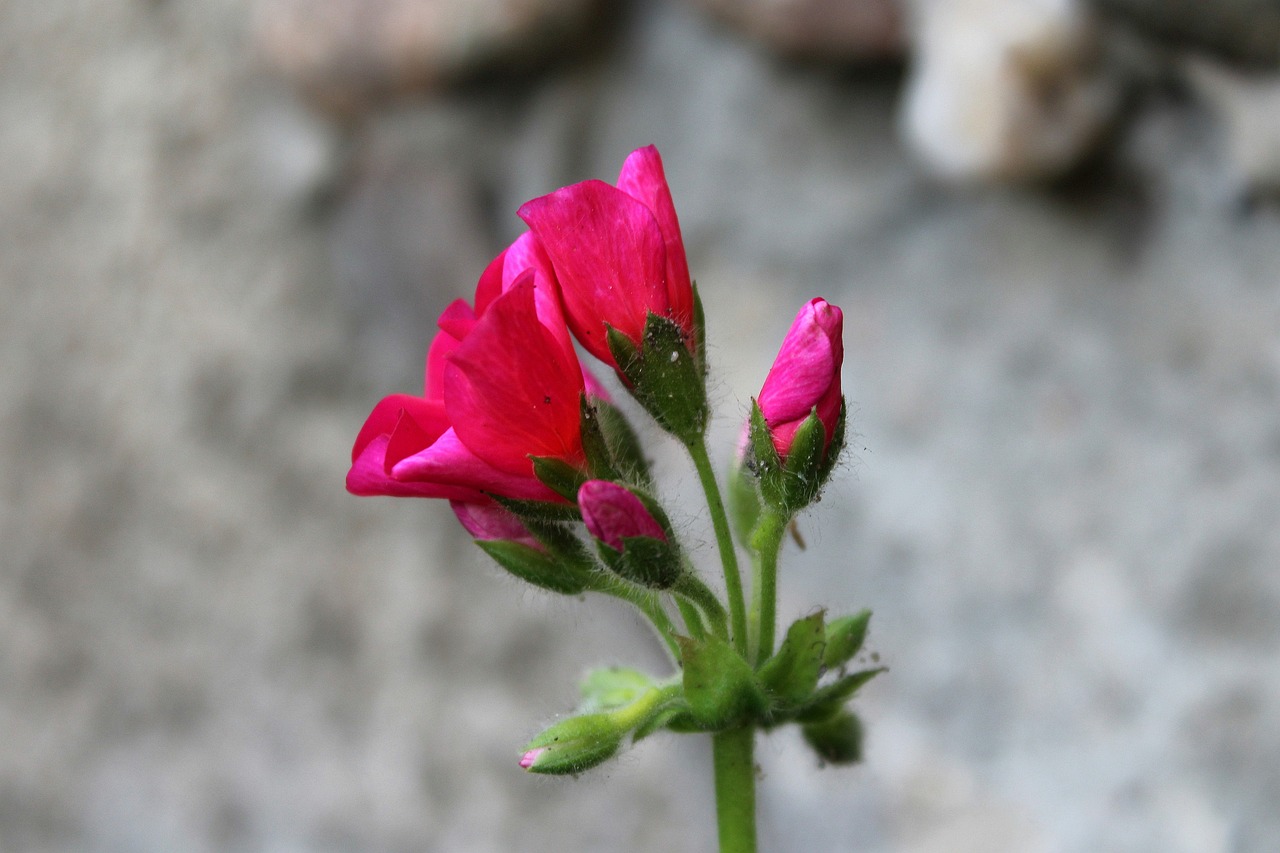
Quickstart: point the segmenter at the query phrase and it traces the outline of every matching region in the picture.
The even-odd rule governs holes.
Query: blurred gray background
[[[659,736],[579,781],[528,778],[514,764],[525,738],[572,707],[578,677],[593,664],[665,667],[657,645],[624,609],[529,592],[484,561],[441,502],[350,498],[342,488],[351,440],[380,395],[417,389],[436,313],[471,290],[482,267],[521,228],[513,211],[526,199],[588,176],[612,180],[628,151],[653,141],[662,151],[708,318],[721,461],[798,305],[820,294],[845,308],[851,450],[825,500],[802,521],[809,548],[785,552],[780,613],[875,608],[871,645],[891,667],[858,701],[869,732],[865,765],[824,770],[792,732],[771,734],[758,749],[763,850],[1057,853],[1272,851],[1280,832],[1280,218],[1263,169],[1241,164],[1239,133],[1280,120],[1264,66],[1258,97],[1215,97],[1241,57],[1143,29],[1138,3],[1100,3],[1124,18],[1107,127],[1056,181],[944,183],[904,146],[898,124],[913,49],[879,33],[870,48],[834,49],[735,18],[728,2],[636,2],[601,12],[590,3],[426,3],[432,14],[400,20],[396,0],[371,2],[353,27],[337,2],[11,0],[0,11],[0,851],[409,851],[712,850],[709,752],[701,738]],[[716,565],[687,464],[651,433],[666,486],[704,566]]]

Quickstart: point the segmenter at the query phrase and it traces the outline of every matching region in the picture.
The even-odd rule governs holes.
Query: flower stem
[[[755,803],[755,771],[753,755],[754,729],[748,726],[713,734],[713,756],[719,847],[720,853],[756,853]]]
[[[696,606],[682,596],[676,595],[674,599],[687,629],[694,638],[703,639],[706,635],[706,630],[698,610]]]
[[[754,552],[752,598],[750,614],[751,635],[756,639],[755,662],[765,661],[772,655],[776,628],[776,596],[777,560],[788,519],[777,511],[767,510],[760,518],[751,537],[751,547]]]
[[[697,605],[705,614],[715,634],[723,639],[728,640],[727,617],[723,606],[713,592],[691,572],[685,572],[677,582],[672,591],[681,599],[687,600]]]
[[[643,589],[608,574],[601,573],[597,591],[632,604],[647,617],[666,646],[674,661],[678,662],[681,658],[680,651],[674,637],[676,633],[674,626],[664,610],[657,595],[647,589]]]
[[[701,441],[691,442],[687,446],[696,467],[707,500],[716,536],[723,569],[728,600],[733,644],[738,653],[746,658],[748,643],[745,605],[742,583],[728,521],[720,490],[710,461],[704,437]]]

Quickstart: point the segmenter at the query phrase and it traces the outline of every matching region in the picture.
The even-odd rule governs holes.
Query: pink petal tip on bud
[[[619,484],[604,480],[590,480],[582,485],[578,494],[579,505],[585,525],[592,536],[616,551],[623,550],[624,539],[641,536],[668,541],[663,528],[635,494]]]
[[[519,759],[519,766],[523,769],[529,769],[536,761],[539,756],[546,751],[546,747],[542,747],[529,750]]]
[[[827,445],[832,439],[842,404],[840,373],[844,355],[842,338],[843,316],[839,308],[820,298],[814,298],[804,305],[796,316],[762,388],[757,401],[769,427],[779,454],[785,459],[793,437],[804,420],[815,410],[825,429]]]

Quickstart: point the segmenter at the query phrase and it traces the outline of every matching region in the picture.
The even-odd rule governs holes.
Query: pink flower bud
[[[529,769],[535,762],[540,755],[547,750],[543,747],[533,749],[529,750],[523,754],[519,761],[519,766],[523,769]]]
[[[815,408],[825,430],[826,448],[830,446],[840,414],[842,401],[840,375],[843,358],[842,326],[843,316],[840,309],[819,297],[809,301],[799,312],[784,340],[757,399],[779,455],[785,460],[796,431]]]
[[[586,527],[592,536],[616,551],[623,551],[624,539],[635,537],[647,537],[666,542],[667,537],[661,526],[636,495],[624,487],[613,482],[601,480],[590,480],[583,484],[578,493],[578,502]]]
[[[482,503],[453,500],[450,505],[461,524],[474,539],[484,541],[496,540],[517,542],[541,550],[546,550],[519,518],[499,504],[490,502]]]

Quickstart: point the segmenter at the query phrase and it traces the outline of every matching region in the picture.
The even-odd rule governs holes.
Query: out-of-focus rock
[[[951,181],[1029,180],[1055,177],[1072,167],[1090,152],[1115,113],[1120,83],[1107,69],[1095,20],[1074,0],[919,0],[913,9],[914,58],[901,119],[903,134],[931,170]]]
[[[1280,193],[1280,74],[1273,72],[1265,74],[1236,72],[1212,62],[1188,58],[1186,65],[1188,77],[1197,93],[1209,104],[1222,122],[1225,133],[1224,149],[1229,193],[1238,199]]]
[[[437,87],[489,68],[530,64],[582,33],[595,19],[601,4],[595,0],[258,0],[255,19],[256,37],[267,60],[323,109],[339,113],[351,113],[382,96]]]
[[[866,61],[900,57],[905,48],[905,0],[699,0],[700,4],[724,21],[743,30],[782,53],[796,56],[838,61]]]
[[[1280,67],[1280,0],[1128,0],[1089,0],[1099,10],[1131,24],[1150,36],[1164,42],[1208,51],[1224,58],[1252,65]]]

